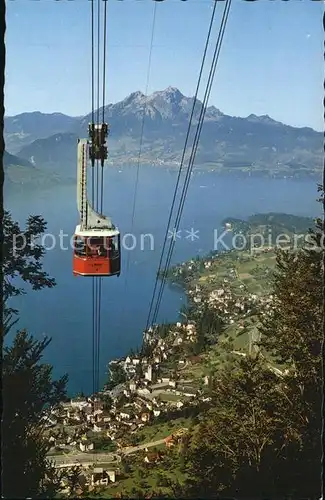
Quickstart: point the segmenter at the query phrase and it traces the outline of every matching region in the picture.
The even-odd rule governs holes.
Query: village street
[[[66,467],[70,467],[76,465],[87,466],[91,465],[95,463],[97,464],[102,463],[116,465],[121,461],[121,455],[127,455],[138,451],[144,449],[164,444],[165,439],[161,439],[156,441],[150,442],[140,445],[133,447],[124,447],[117,453],[98,454],[92,453],[73,454],[69,455],[68,454],[62,455],[55,455],[47,457],[51,460],[54,461],[57,468]]]

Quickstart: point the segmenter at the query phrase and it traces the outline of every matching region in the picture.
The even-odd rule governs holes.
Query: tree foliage
[[[45,421],[43,417],[66,396],[67,375],[57,380],[52,380],[52,366],[41,362],[44,351],[50,342],[48,338],[36,340],[24,330],[17,332],[11,344],[3,348],[3,375],[2,384],[3,402],[2,429],[2,493],[4,498],[52,497],[60,487],[61,478],[47,460],[48,443],[44,437]],[[5,326],[4,334],[8,333],[16,321],[12,318],[19,313],[8,305],[9,300],[26,292],[23,287],[18,286],[17,279],[30,284],[33,290],[53,287],[56,283],[41,267],[45,249],[35,241],[47,229],[43,219],[37,216],[28,217],[25,232],[21,231],[19,224],[13,221],[9,212],[5,212],[4,222],[4,233],[5,241],[3,249],[4,258],[3,267],[3,293]]]
[[[233,495],[240,491],[241,495],[277,495],[277,478],[274,474],[274,459],[285,462],[286,457],[299,449],[300,443],[299,425],[291,422],[288,426],[288,412],[292,410],[289,402],[276,374],[272,372],[263,359],[259,357],[246,356],[232,361],[219,376],[215,382],[212,395],[213,399],[212,409],[207,412],[199,425],[192,434],[188,456],[190,464],[188,472],[192,480],[188,481],[189,490],[194,496],[204,494],[213,496],[217,493],[225,495]]]
[[[270,312],[262,311],[260,352],[244,357],[228,356],[228,362],[216,373],[212,390],[212,408],[203,415],[197,427],[191,432],[186,459],[187,480],[181,496],[194,497],[238,496],[263,497],[319,498],[321,480],[321,435],[322,369],[321,350],[323,338],[323,296],[324,226],[323,221],[318,219],[314,230],[310,230],[309,247],[295,251],[278,250],[273,289],[274,302]]]
[[[45,249],[40,243],[39,239],[45,233],[47,225],[43,218],[39,216],[29,216],[26,222],[26,226],[23,231],[19,224],[12,219],[11,213],[5,210],[3,220],[3,227],[4,241],[2,249],[3,255],[2,272],[3,284],[4,326],[4,334],[6,334],[17,320],[12,319],[19,312],[8,305],[8,300],[19,295],[26,293],[23,287],[18,285],[18,281],[29,283],[33,290],[39,290],[45,288],[52,288],[56,284],[55,279],[50,277],[43,269],[43,258],[45,254]]]
[[[106,389],[109,390],[113,389],[113,388],[122,383],[126,382],[127,376],[126,378],[126,373],[123,368],[123,367],[118,364],[112,365],[110,365],[109,372],[109,379],[107,384],[106,385]]]
[[[49,342],[48,338],[41,341],[36,340],[25,331],[20,331],[16,336],[11,347],[4,348],[3,361],[3,399],[4,403],[2,423],[2,463],[3,467],[2,484],[3,495],[7,498],[24,498],[28,495],[34,497],[47,491],[46,475],[52,474],[46,455],[50,447],[49,443],[44,439],[44,421],[41,416],[46,416],[46,409],[56,405],[64,399],[67,380],[65,376],[56,381],[52,381],[52,369],[50,365],[40,363],[43,352]]]
[[[81,481],[82,474],[82,470],[80,466],[73,466],[67,471],[65,479],[67,483],[68,489],[68,494],[69,498],[76,498],[76,496],[80,496],[80,489],[82,495],[83,490],[80,485]]]

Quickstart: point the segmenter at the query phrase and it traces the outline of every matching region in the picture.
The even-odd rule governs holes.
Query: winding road
[[[82,454],[66,455],[58,455],[48,456],[48,459],[55,462],[55,466],[59,468],[62,467],[70,467],[76,465],[81,465],[85,466],[94,464],[95,463],[109,463],[113,465],[117,465],[121,461],[121,457],[117,454],[113,453],[101,454],[103,453],[80,453]]]
[[[117,464],[121,462],[121,455],[128,455],[143,449],[157,446],[165,442],[165,438],[159,440],[150,442],[136,446],[132,447],[126,447],[122,448],[116,453],[106,453],[108,454],[100,453],[86,453],[66,455],[56,455],[48,456],[48,459],[54,462],[56,468],[68,467],[77,466],[85,466],[92,465],[95,463],[108,463],[113,465],[111,466],[117,466]]]
[[[151,442],[150,442],[140,445],[133,447],[125,447],[123,448],[118,452],[125,455],[133,453],[146,448],[153,447],[157,446],[161,444],[164,444],[166,438],[164,438],[159,440]]]

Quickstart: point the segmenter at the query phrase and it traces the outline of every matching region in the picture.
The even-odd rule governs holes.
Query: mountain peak
[[[212,104],[206,110],[199,149],[196,159],[197,165],[206,165],[213,169],[225,171],[246,172],[247,166],[253,166],[256,171],[277,175],[280,170],[287,173],[287,168],[299,176],[303,176],[308,172],[318,172],[322,161],[323,135],[308,129],[299,129],[282,124],[272,119],[266,114],[259,116],[251,114],[247,117],[234,117],[224,114]],[[178,165],[183,155],[185,138],[188,132],[190,118],[194,107],[192,126],[193,133],[203,106],[201,101],[191,97],[184,96],[177,87],[169,86],[148,96],[138,90],[132,93],[122,101],[107,105],[106,116],[112,131],[109,141],[110,160],[114,163],[124,162],[130,164],[138,157],[139,139],[143,141],[142,157],[144,162],[152,162],[158,164]],[[58,165],[62,172],[66,172],[66,165],[75,176],[76,144],[77,137],[84,137],[87,133],[88,124],[91,119],[91,114],[79,119],[54,113],[49,115],[38,114],[19,117],[5,118],[5,137],[7,151],[29,161],[33,160],[37,167],[53,169],[53,165]],[[7,157],[6,163],[19,162]]]
[[[182,93],[180,92],[178,88],[171,86],[169,86],[163,91],[162,92],[168,95],[175,95],[179,96],[184,97]]]
[[[141,101],[146,96],[140,91],[137,91],[133,92],[121,102],[125,103],[128,102],[128,103],[134,101]]]
[[[149,100],[153,100],[157,98],[163,99],[167,102],[180,102],[184,97],[184,95],[175,87],[170,86],[165,89],[160,91],[155,92],[149,96]]]
[[[258,116],[259,115],[254,114],[250,114],[247,118],[247,120],[266,124],[275,125],[281,123],[273,119],[268,115],[267,114]]]

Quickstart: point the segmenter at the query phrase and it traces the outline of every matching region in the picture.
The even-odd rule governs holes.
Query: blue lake
[[[123,238],[121,277],[102,279],[101,348],[100,356],[101,384],[106,380],[107,364],[112,358],[123,356],[132,347],[140,346],[148,312],[177,176],[176,172],[154,167],[142,167],[139,175],[133,228],[132,213],[137,168],[125,168],[121,171],[108,169],[105,175],[105,213],[111,217],[120,230]],[[21,194],[10,193],[7,198],[5,193],[6,207],[11,210],[13,217],[23,223],[29,214],[41,214],[48,223],[48,231],[52,236],[43,241],[47,248],[55,242],[55,247],[47,252],[44,262],[44,269],[57,280],[57,285],[54,289],[35,292],[26,287],[27,294],[16,299],[13,304],[20,312],[19,327],[25,328],[37,338],[41,338],[45,334],[53,338],[46,351],[44,359],[54,365],[54,375],[69,374],[69,392],[74,393],[79,391],[92,392],[92,280],[72,276],[72,253],[69,241],[78,222],[75,187],[62,184],[59,188]],[[197,172],[192,176],[180,226],[180,238],[176,240],[172,263],[183,261],[196,255],[208,253],[214,247],[214,229],[221,231],[221,221],[228,216],[242,218],[257,212],[283,212],[306,216],[317,216],[321,207],[316,203],[317,191],[316,181],[299,181],[274,179],[222,177],[215,174]],[[158,321],[176,321],[179,309],[186,299],[180,291],[165,287]],[[197,232],[194,241],[186,237],[192,228]],[[128,232],[134,236],[125,236]]]

